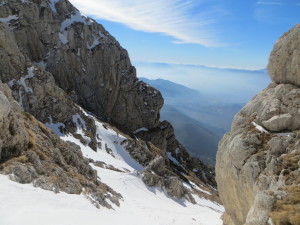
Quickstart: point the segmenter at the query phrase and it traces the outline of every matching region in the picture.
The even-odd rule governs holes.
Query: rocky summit
[[[14,181],[32,186],[24,186],[24,196],[32,191],[31,187],[59,193],[63,192],[85,197],[93,206],[118,210],[140,210],[147,206],[147,202],[143,202],[143,196],[156,202],[170,202],[165,205],[166,209],[174,207],[184,211],[183,217],[178,217],[177,213],[171,211],[178,220],[178,224],[185,218],[189,217],[191,208],[203,210],[203,214],[193,213],[196,217],[207,214],[219,224],[219,216],[222,211],[216,187],[214,168],[206,165],[198,159],[191,157],[184,147],[176,139],[172,125],[166,121],[160,121],[160,110],[163,104],[161,93],[137,78],[135,69],[131,64],[126,50],[96,21],[82,14],[68,0],[0,0],[0,169],[1,189],[14,190],[21,187],[6,181],[3,175]],[[13,209],[1,207],[0,218],[8,224],[19,224],[10,221],[17,218],[8,218]],[[158,218],[164,218],[165,223],[169,223],[170,216],[160,215],[160,208],[152,206],[148,214],[151,222],[153,212]],[[62,201],[71,197],[56,198],[64,207],[60,210],[69,209],[70,205]],[[59,219],[55,210],[50,210],[49,217]],[[108,220],[117,218],[115,214],[107,213]],[[48,193],[34,190],[47,199]],[[21,193],[9,191],[5,194],[14,196]],[[21,215],[29,218],[35,211],[26,213]],[[197,219],[189,218],[191,224],[197,224]],[[23,220],[23,224],[33,224],[32,221]],[[15,204],[21,207],[25,201]],[[134,196],[142,190],[144,194]],[[30,199],[38,199],[35,194]],[[35,203],[43,204],[44,200]],[[0,194],[1,198],[9,198]],[[111,221],[106,224],[116,224]],[[187,204],[190,208],[184,209]]]
[[[224,223],[228,225],[262,225],[273,224],[278,225],[285,224],[300,225],[300,148],[299,144],[300,132],[299,114],[300,100],[299,73],[300,57],[299,53],[300,35],[300,26],[296,25],[293,29],[284,34],[276,43],[269,59],[268,71],[273,82],[258,94],[235,116],[230,133],[226,134],[220,142],[217,155],[216,176],[220,196],[226,211],[223,217]]]

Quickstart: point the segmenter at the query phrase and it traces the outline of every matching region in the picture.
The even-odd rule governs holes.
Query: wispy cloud
[[[198,44],[209,47],[213,47],[225,45],[218,40],[217,33],[213,26],[217,21],[218,15],[222,14],[222,11],[216,8],[207,6],[206,0],[139,0],[140,1],[132,0],[70,0],[73,4],[86,14],[90,15],[97,18],[121,23],[133,29],[146,32],[155,32],[170,36],[174,38],[174,43],[191,43]],[[197,8],[197,13],[192,13],[195,8]]]
[[[283,3],[279,2],[271,2],[263,1],[260,1],[256,2],[256,5],[283,5]]]
[[[280,15],[279,9],[284,6],[284,5],[286,5],[279,1],[257,1],[254,13],[256,20],[260,21],[258,22],[269,23],[274,23],[276,19],[276,15],[277,17],[279,12]],[[280,6],[282,7],[279,7]]]

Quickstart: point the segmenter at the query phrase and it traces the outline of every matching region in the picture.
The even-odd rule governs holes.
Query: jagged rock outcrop
[[[175,138],[173,129],[169,129],[168,122],[159,123],[159,111],[164,101],[159,92],[143,82],[138,80],[135,75],[135,70],[130,63],[127,53],[109,33],[100,25],[89,18],[82,15],[67,0],[53,1],[44,0],[40,1],[22,1],[14,0],[7,2],[3,2],[0,8],[0,13],[7,18],[5,24],[1,24],[4,36],[0,45],[4,47],[1,74],[2,81],[7,82],[13,90],[13,94],[26,111],[32,114],[44,123],[51,122],[64,124],[66,131],[74,133],[76,130],[72,116],[78,114],[86,121],[86,117],[76,107],[72,107],[72,101],[77,102],[87,110],[127,131],[134,131],[140,127],[151,131],[145,140],[157,145],[163,152],[167,150],[175,155],[175,151],[179,145]],[[88,136],[93,140],[88,144],[95,149],[97,143],[92,134]],[[209,178],[212,169],[207,169],[203,163],[202,168],[192,168],[192,169],[206,170]],[[94,126],[91,121],[89,128],[90,133],[95,134]],[[31,62],[35,62],[37,66],[33,67]],[[213,176],[208,180],[214,180]],[[59,84],[59,89],[55,83]]]
[[[148,164],[148,165],[143,172],[142,179],[144,183],[151,187],[159,187],[163,189],[169,196],[174,197],[178,199],[182,199],[184,198],[195,204],[195,201],[189,190],[185,187],[184,186],[180,179],[175,173],[171,172],[166,165],[166,160],[162,156],[158,156]]]
[[[20,119],[20,116],[13,112],[17,107],[20,111],[20,107],[17,104],[13,102],[13,98],[9,94],[10,90],[1,83],[0,84],[1,91],[0,94],[0,105],[1,103],[0,112],[0,125],[1,129],[0,140],[0,161],[4,161],[17,156],[26,148],[29,141],[29,135],[25,130],[23,126],[22,119]]]
[[[300,90],[298,81],[297,65],[300,65],[300,57],[297,50],[300,38],[300,26],[298,25],[280,38],[271,54],[268,67],[271,78],[277,83],[272,83],[251,100],[235,117],[230,132],[226,134],[220,142],[217,155],[216,178],[221,199],[225,207],[226,212],[223,219],[226,225],[258,225],[277,224],[287,224],[298,225],[300,220],[299,214],[300,206],[300,158],[299,133],[300,129],[299,118]]]
[[[212,186],[212,187],[216,187],[215,176],[214,168],[207,165],[197,158],[191,157],[184,147],[177,140],[175,136],[173,126],[167,121],[163,121],[159,123],[159,126],[154,128],[147,131],[141,131],[136,134],[140,138],[153,144],[161,150],[163,154],[166,154],[176,160],[170,161],[173,166],[175,172],[178,171],[188,174],[188,171],[193,171],[199,179],[203,182]],[[180,166],[176,165],[180,163]]]
[[[18,103],[11,100],[27,117],[26,124],[33,132],[25,132],[23,138],[20,133],[14,138],[10,148],[2,148],[4,153],[0,171],[9,174],[13,174],[17,182],[32,182],[37,186],[54,191],[64,191],[68,193],[81,193],[82,188],[86,189],[91,202],[109,207],[105,199],[109,198],[116,205],[121,196],[97,179],[94,171],[91,179],[89,163],[121,172],[124,172],[102,162],[84,158],[75,144],[66,143],[42,125],[42,123],[55,130],[58,135],[70,134],[97,152],[97,148],[105,148],[109,152],[109,148],[103,145],[96,126],[97,117],[122,129],[119,133],[127,137],[123,144],[134,159],[146,168],[142,175],[145,183],[149,185],[163,188],[169,195],[179,198],[185,198],[193,202],[193,197],[181,181],[191,181],[203,185],[214,194],[210,196],[204,194],[204,197],[218,201],[215,190],[214,169],[204,164],[198,159],[191,157],[185,149],[176,139],[172,126],[167,121],[159,122],[159,111],[163,103],[163,99],[158,91],[136,78],[135,69],[131,64],[127,53],[107,31],[93,20],[83,15],[66,0],[54,1],[50,0],[0,1],[0,79],[11,87],[11,94]],[[40,159],[28,146],[28,138],[34,138],[39,144],[34,148],[42,155],[51,156]],[[160,166],[164,173],[158,172],[156,167],[150,166],[158,156],[165,162]],[[7,111],[4,97],[0,109],[4,119]],[[2,137],[0,144],[10,144],[11,137]],[[17,161],[20,154],[27,160]],[[43,147],[48,144],[54,147],[49,150]],[[84,171],[76,171],[77,166],[84,169]],[[155,174],[152,184],[149,177]],[[18,118],[14,123],[17,127],[23,125],[18,125]],[[14,128],[18,133],[23,130]],[[18,163],[9,164],[11,160]],[[86,111],[93,113],[92,117]],[[105,196],[110,191],[110,197]],[[40,137],[51,138],[46,140]]]
[[[29,58],[22,54],[19,47],[16,44],[17,42],[13,33],[8,27],[0,23],[0,29],[4,38],[0,39],[0,53],[3,57],[0,61],[3,65],[0,69],[1,80],[10,80],[7,82],[12,91],[12,95],[23,109],[37,118],[44,123],[59,123],[64,124],[64,128],[63,133],[71,132],[72,133],[76,133],[77,128],[74,116],[77,115],[84,119],[87,124],[89,124],[89,133],[96,134],[95,127],[92,120],[87,117],[84,114],[74,102],[76,102],[76,97],[74,92],[68,93],[58,87],[52,74],[31,63]],[[88,144],[94,149],[96,149],[97,141],[93,135],[88,135],[91,140]]]
[[[78,146],[72,143],[63,141],[52,131],[29,114],[24,112],[11,95],[11,91],[8,86],[0,83],[0,128],[0,173],[10,175],[11,179],[21,183],[29,183],[33,182],[34,186],[49,190],[56,192],[63,191],[72,194],[81,194],[84,188],[86,196],[91,199],[97,207],[101,206],[112,207],[107,201],[107,199],[119,206],[120,195],[108,186],[98,180],[96,171],[89,165],[89,161],[83,157],[81,152]]]
[[[68,92],[75,91],[78,103],[86,109],[105,120],[109,121],[122,128],[132,131],[142,127],[152,128],[158,125],[159,119],[159,111],[163,104],[163,100],[160,93],[148,85],[137,79],[135,69],[131,64],[126,50],[122,48],[116,40],[99,24],[95,21],[83,15],[66,0],[55,1],[49,0],[37,1],[33,0],[27,1],[13,0],[2,2],[0,9],[0,16],[7,18],[14,15],[8,24],[14,35],[3,37],[5,39],[16,39],[12,52],[21,52],[28,59],[51,73],[61,88]],[[1,76],[2,82],[8,82],[12,77],[11,72],[21,74],[24,68],[19,68],[18,62],[10,66],[10,62],[9,67],[15,70]],[[18,57],[13,55],[12,59],[8,59],[9,62]]]

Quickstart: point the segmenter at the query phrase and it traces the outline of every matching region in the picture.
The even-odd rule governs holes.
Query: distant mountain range
[[[156,62],[152,62],[138,61],[134,63],[137,65],[146,65],[156,67],[166,68],[170,68],[175,66],[179,66],[193,68],[202,68],[214,70],[220,70],[224,71],[224,70],[232,72],[245,73],[260,73],[262,72],[267,74],[267,70],[266,68],[260,69],[251,69],[235,68],[210,66],[197,64],[180,64],[172,63]]]
[[[215,158],[219,141],[222,137],[230,128],[231,122],[235,114],[241,109],[242,105],[240,104],[234,104],[218,103],[212,98],[195,90],[189,88],[183,85],[162,79],[151,80],[146,78],[140,78],[159,90],[162,94],[165,100],[165,103],[161,111],[161,119],[170,121],[175,129],[175,133],[180,142],[190,151],[190,153],[200,158],[206,162],[213,165],[215,164]]]
[[[180,84],[192,89],[199,91],[202,96],[201,101],[207,100],[211,102],[214,101],[220,104],[241,104],[243,105],[271,82],[266,69],[253,70],[245,69],[211,67],[202,65],[182,64],[162,63],[156,62],[134,62],[135,65],[140,76],[155,80],[161,78]]]

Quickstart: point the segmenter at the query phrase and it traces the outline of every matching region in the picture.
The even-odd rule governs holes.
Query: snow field
[[[63,140],[74,142],[80,146],[83,154],[86,158],[91,158],[96,161],[102,161],[123,171],[131,171],[129,172],[118,172],[111,170],[98,167],[91,165],[98,173],[99,178],[105,183],[121,194],[123,198],[120,203],[120,207],[112,204],[114,210],[109,210],[102,207],[98,209],[89,202],[84,195],[71,195],[64,193],[57,194],[34,187],[30,184],[20,184],[12,181],[6,176],[0,174],[0,224],[3,225],[75,225],[114,225],[118,224],[123,225],[212,225],[221,225],[222,222],[220,218],[224,208],[212,202],[194,195],[197,204],[194,205],[188,201],[174,199],[169,197],[159,188],[151,188],[146,186],[141,179],[140,171],[144,168],[133,160],[121,144],[126,138],[116,132],[98,121],[96,121],[97,133],[101,142],[101,148],[96,152],[84,145],[77,139],[70,135],[61,134],[58,128],[64,124],[47,123],[46,125],[58,133]],[[73,120],[77,123],[78,129],[77,133],[83,133],[85,125],[79,115],[74,115]],[[108,154],[105,148],[105,145],[112,150],[112,154]]]

